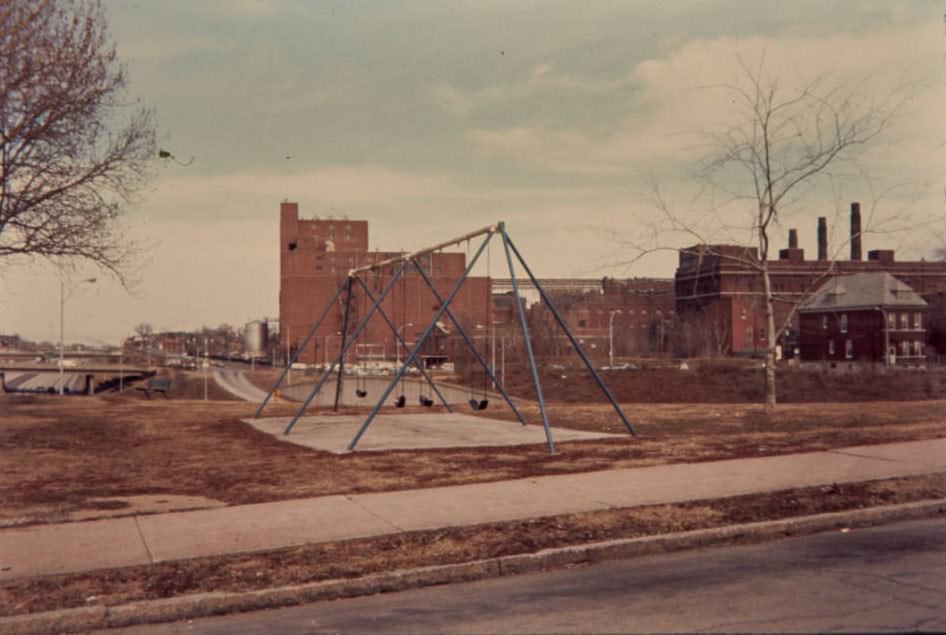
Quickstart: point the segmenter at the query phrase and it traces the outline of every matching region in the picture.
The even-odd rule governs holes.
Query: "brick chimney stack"
[[[827,221],[826,217],[818,217],[818,260],[823,261],[827,260],[828,243],[827,228]]]
[[[860,206],[858,202],[851,202],[850,231],[850,235],[851,261],[858,261],[862,260],[861,234],[861,221]]]
[[[795,262],[804,262],[804,250],[798,248],[798,241],[797,230],[793,228],[789,229],[788,242],[788,247],[784,249],[779,249],[779,259]]]

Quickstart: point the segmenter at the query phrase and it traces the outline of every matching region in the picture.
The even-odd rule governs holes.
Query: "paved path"
[[[664,465],[385,493],[329,496],[222,508],[0,530],[0,580],[278,548],[297,545],[412,531],[616,508],[714,498],[808,486],[906,476],[946,471],[946,439],[845,448],[820,452],[687,464]]]
[[[256,403],[261,403],[268,393],[261,389],[249,381],[242,370],[226,368],[213,368],[213,377],[216,383],[222,388],[228,392],[244,400]]]

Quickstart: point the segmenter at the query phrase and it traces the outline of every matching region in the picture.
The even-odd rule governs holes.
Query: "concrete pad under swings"
[[[403,449],[418,449],[545,444],[546,439],[543,427],[457,413],[379,414],[373,421],[356,446],[357,451],[377,451]],[[244,420],[258,430],[274,435],[279,440],[334,453],[343,453],[367,415],[338,415],[334,416],[308,416],[300,418],[289,435],[282,434],[291,418],[283,417]],[[552,428],[552,441],[559,442],[620,437],[620,435]]]

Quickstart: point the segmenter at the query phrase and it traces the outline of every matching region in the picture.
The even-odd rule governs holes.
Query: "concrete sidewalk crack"
[[[407,531],[388,519],[374,512],[358,502],[349,495],[345,495],[344,497],[359,508],[368,514],[388,525],[400,532]]]
[[[538,487],[542,487],[557,494],[562,493],[582,499],[598,505],[602,505],[608,509],[616,509],[620,507],[607,501],[591,497],[579,491],[573,490],[566,487],[554,487],[550,485],[541,483],[537,478],[527,480]]]
[[[140,525],[138,515],[133,517],[137,531],[147,555],[150,564],[155,564],[155,561],[150,549],[144,536]]]
[[[901,460],[877,456],[868,455],[842,451],[842,450],[829,449],[824,451],[827,453],[866,459],[896,463],[902,463]]]

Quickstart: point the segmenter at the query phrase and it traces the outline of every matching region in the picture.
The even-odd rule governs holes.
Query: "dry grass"
[[[462,562],[611,539],[628,538],[842,510],[946,496],[946,473],[927,476],[809,488],[679,504],[583,513],[449,529],[406,533],[366,539],[319,544],[262,553],[236,555],[11,581],[0,584],[0,614],[9,615],[80,606],[109,605],[201,592],[243,591],[331,579],[348,578],[395,569]]]
[[[281,442],[240,421],[254,412],[254,405],[236,401],[143,400],[140,395],[105,397],[0,396],[0,526],[94,517],[104,498],[147,496],[200,496],[232,505],[321,495],[384,491],[492,481],[538,475],[777,454],[862,444],[946,437],[943,401],[854,404],[785,404],[769,416],[757,405],[627,405],[627,413],[636,424],[641,436],[558,444],[558,453],[550,457],[543,446],[392,451],[335,455]],[[607,405],[553,405],[553,423],[572,428],[618,432],[624,430]],[[266,414],[283,415],[293,412],[289,406],[276,404]],[[114,515],[116,502],[110,499],[101,514]],[[534,406],[524,410],[533,423],[539,420]],[[512,416],[491,405],[488,416]]]

